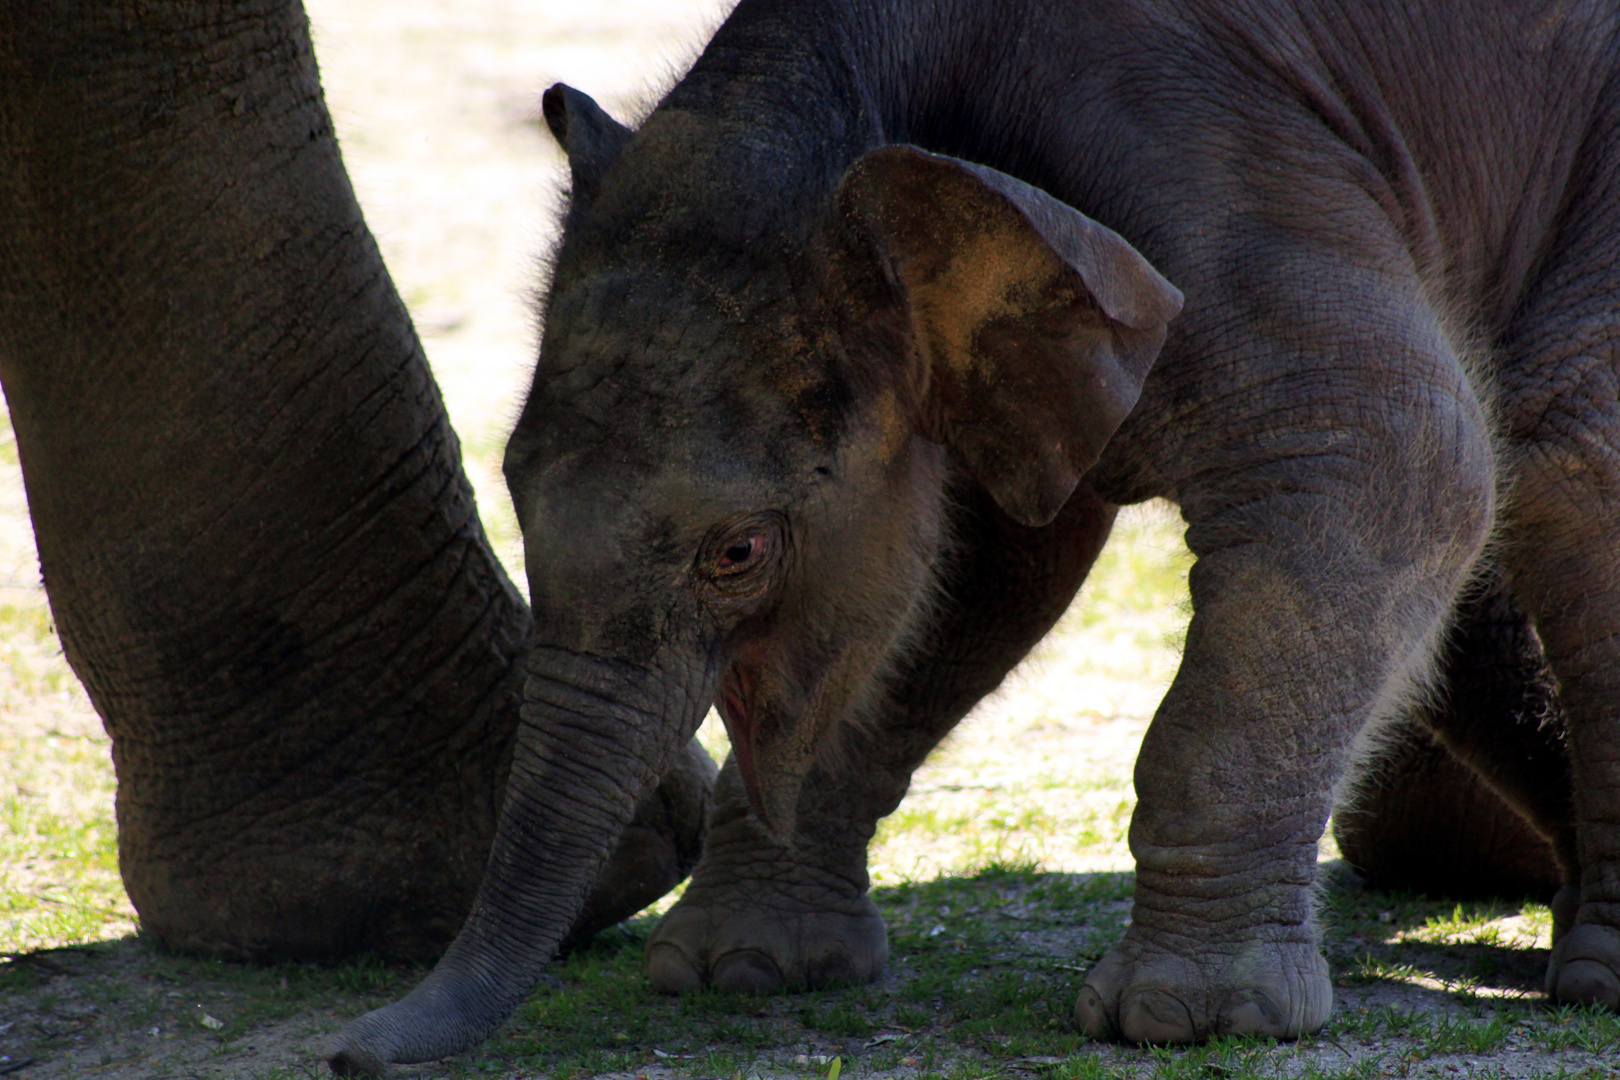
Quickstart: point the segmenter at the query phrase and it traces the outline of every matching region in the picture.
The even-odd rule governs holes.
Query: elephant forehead
[[[819,406],[834,395],[822,388],[783,387],[782,380],[748,365],[671,385],[650,378],[628,361],[579,394],[538,381],[512,440],[507,478],[516,490],[542,482],[552,486],[576,484],[638,491],[643,498],[696,482],[701,487],[777,488],[806,473],[834,450],[825,432],[829,410]],[[509,464],[519,462],[515,476]]]
[[[682,440],[675,451],[656,463],[624,460],[589,450],[576,451],[541,470],[529,486],[528,512],[522,524],[527,539],[566,544],[589,541],[603,557],[615,557],[615,553],[633,552],[636,559],[659,558],[690,560],[692,550],[714,526],[743,514],[779,508],[795,494],[765,454],[735,455],[724,446],[695,445]]]
[[[587,263],[559,268],[557,282],[548,299],[537,376],[585,387],[607,373],[634,376],[637,384],[652,390],[664,382],[671,385],[733,363],[745,346],[752,327],[769,317],[755,299],[746,313],[732,292],[690,264],[672,268],[666,258],[638,252],[633,244],[621,244],[611,251],[598,254]]]
[[[645,415],[647,422],[679,423],[707,419],[739,431],[763,425],[828,404],[834,340],[818,304],[749,258],[725,259],[715,255],[673,266],[664,254],[639,255],[627,245],[593,265],[559,269],[559,283],[549,299],[534,393],[595,421],[622,420],[628,408]],[[702,250],[701,238],[687,244]]]

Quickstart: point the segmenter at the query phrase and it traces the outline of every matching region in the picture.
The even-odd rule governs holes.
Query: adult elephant
[[[887,946],[866,888],[864,845],[930,746],[1045,632],[1084,574],[1118,504],[1165,496],[1188,521],[1193,611],[1183,663],[1142,744],[1130,841],[1138,870],[1131,926],[1089,974],[1074,1015],[1089,1034],[1157,1044],[1238,1033],[1291,1038],[1325,1023],[1333,998],[1310,901],[1319,838],[1360,737],[1432,686],[1444,637],[1475,583],[1499,578],[1536,632],[1568,727],[1567,747],[1516,721],[1499,733],[1505,746],[1529,729],[1529,751],[1470,753],[1502,793],[1569,781],[1537,802],[1579,882],[1548,966],[1548,992],[1561,1002],[1620,1005],[1620,337],[1620,18],[1605,4],[1119,0],[743,0],[684,79],[634,133],[566,86],[547,92],[545,115],[575,174],[534,385],[505,458],[539,617],[518,759],[579,793],[568,805],[512,797],[480,899],[455,945],[412,996],[359,1020],[341,1036],[333,1067],[360,1072],[451,1052],[493,1029],[535,980],[635,801],[717,697],[733,741],[703,862],[649,944],[648,973],[662,989],[762,989],[875,975]]]
[[[349,186],[320,89],[305,16],[296,1],[109,3],[67,1],[0,8],[0,376],[11,412],[47,591],[64,650],[113,737],[121,870],[145,932],[171,947],[238,957],[334,959],[358,951],[431,958],[461,926],[484,870],[510,767],[531,616],[487,545],[438,390]],[[696,858],[713,767],[695,747],[671,758],[572,926],[577,935],[627,915],[673,886]]]

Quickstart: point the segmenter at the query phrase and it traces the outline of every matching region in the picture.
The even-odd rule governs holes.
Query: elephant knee
[[[1496,450],[1476,403],[1468,402],[1437,410],[1424,429],[1444,432],[1416,440],[1416,445],[1405,448],[1411,460],[1408,501],[1416,534],[1432,546],[1430,557],[1449,577],[1461,579],[1471,571],[1489,541],[1496,522],[1498,495]]]

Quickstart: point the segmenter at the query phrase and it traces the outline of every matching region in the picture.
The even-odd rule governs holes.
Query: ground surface
[[[1547,1007],[1539,989],[1550,923],[1544,907],[1511,903],[1467,905],[1360,891],[1326,849],[1323,902],[1339,1005],[1326,1032],[1290,1047],[1238,1040],[1192,1050],[1138,1050],[1088,1044],[1069,1029],[1069,1010],[1086,966],[1123,931],[1131,888],[1125,833],[1133,801],[1129,770],[1143,731],[1174,669],[1185,620],[1185,560],[1172,514],[1153,506],[1130,513],[1076,606],[1040,654],[921,772],[907,801],[882,827],[873,854],[875,893],[891,928],[894,964],[879,984],[850,990],[762,999],[709,995],[677,1001],[654,996],[638,969],[651,916],[606,933],[590,950],[554,964],[538,992],[494,1041],[460,1060],[399,1071],[411,1076],[824,1077],[978,1077],[1509,1076],[1610,1076],[1620,1058],[1620,1021]],[[539,90],[559,78],[581,87],[619,116],[631,116],[698,46],[719,8],[661,0],[606,0],[570,5],[481,0],[316,0],[312,7],[325,82],[356,188],[441,379],[489,528],[510,568],[519,568],[519,540],[498,474],[499,453],[533,347],[529,300],[549,238],[562,162],[535,122]],[[157,954],[143,942],[118,880],[107,740],[56,646],[38,579],[14,449],[0,441],[0,955],[0,1075],[32,1080],[69,1076],[277,1078],[320,1075],[325,1040],[348,1019],[408,990],[422,972],[371,965],[253,969]],[[724,737],[710,724],[703,737],[720,751]]]

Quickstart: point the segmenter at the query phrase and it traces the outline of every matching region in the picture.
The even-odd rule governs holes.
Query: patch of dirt
[[[267,994],[274,1000],[275,986],[240,989],[175,973],[153,959],[132,937],[85,949],[65,949],[33,954],[11,965],[0,988],[0,1076],[10,1067],[21,1080],[96,1075],[142,1080],[172,1077],[250,1078],[273,1075],[277,1069],[318,1064],[322,1039],[344,1020],[331,1007],[296,1009],[271,1021],[252,1023],[251,1033],[240,1033],[244,1013],[263,1013]]]

